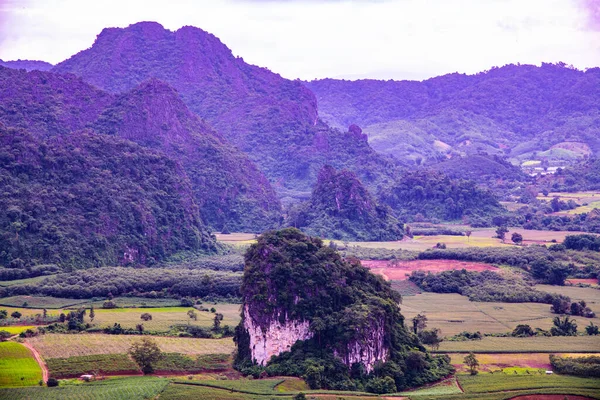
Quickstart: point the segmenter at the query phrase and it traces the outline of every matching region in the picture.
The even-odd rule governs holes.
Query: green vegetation
[[[381,193],[381,201],[391,207],[400,219],[410,221],[437,220],[457,220],[466,215],[474,225],[476,219],[483,218],[488,218],[504,212],[494,195],[477,187],[476,183],[472,181],[453,180],[440,173],[419,170],[412,172],[408,172]]]
[[[522,390],[542,388],[555,388],[560,387],[565,388],[600,389],[600,381],[592,379],[555,375],[546,376],[545,374],[522,375],[518,374],[511,376],[493,373],[495,374],[480,374],[476,376],[462,375],[457,376],[459,382],[465,393],[478,393],[495,392],[505,390]]]
[[[81,299],[61,298],[46,296],[13,296],[11,297],[5,297],[0,299],[0,306],[24,307],[28,308],[47,309],[60,309],[79,305],[87,301]]]
[[[286,315],[288,319],[309,321],[313,338],[295,343],[289,351],[271,359],[266,367],[255,366],[249,346],[249,336],[242,322],[236,329],[236,341],[238,348],[236,367],[245,373],[257,376],[263,371],[272,376],[288,375],[305,377],[310,388],[330,388],[340,390],[367,390],[382,393],[434,381],[454,371],[446,358],[431,357],[419,342],[417,337],[405,328],[404,319],[397,305],[400,299],[388,284],[355,261],[342,259],[336,252],[317,239],[306,236],[295,228],[264,233],[246,254],[246,264],[242,292],[247,312],[244,318],[252,318],[253,323],[265,328],[270,325],[272,316]],[[356,371],[343,363],[351,345],[370,346],[374,344],[362,339],[374,330],[381,332],[385,343],[389,343],[389,359],[369,375],[361,367]]]
[[[37,385],[42,378],[42,372],[40,367],[34,358],[29,349],[19,343],[13,342],[0,342],[0,387],[28,386]]]
[[[83,374],[122,374],[126,373],[131,374],[135,374],[139,372],[138,366],[125,354],[94,354],[96,355],[70,357],[66,358],[47,358],[46,361],[49,372],[51,376],[60,379],[65,378],[78,377]]]
[[[343,170],[338,172],[332,166],[324,166],[319,173],[317,182],[310,199],[291,211],[288,217],[288,224],[297,227],[311,235],[321,237],[341,240],[376,241],[399,240],[403,235],[402,227],[396,219],[391,216],[391,211],[387,207],[378,205],[375,200],[352,172]]]
[[[576,357],[559,357],[554,355],[550,355],[550,362],[555,372],[562,374],[575,375],[585,377],[591,377],[600,378],[600,356]]]
[[[133,378],[117,378],[87,383],[67,384],[62,384],[58,387],[53,388],[41,387],[37,387],[13,389],[0,389],[0,400],[62,400],[67,399],[80,400],[143,400],[156,397],[166,386],[170,382],[166,379],[151,377],[135,377]]]
[[[3,178],[0,193],[0,263],[26,276],[5,277],[0,268],[0,280],[19,279],[36,276],[22,268],[36,264],[53,263],[68,268],[136,263],[151,264],[176,252],[184,250],[214,252],[217,246],[202,223],[185,176],[175,166],[174,162],[159,154],[129,142],[112,137],[85,133],[56,136],[43,143],[28,133],[0,126],[0,174]]]
[[[155,366],[163,357],[163,355],[157,343],[152,339],[147,337],[143,337],[138,341],[132,343],[128,353],[140,368],[145,375],[154,372]]]

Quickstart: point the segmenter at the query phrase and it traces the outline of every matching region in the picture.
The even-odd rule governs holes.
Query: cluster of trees
[[[579,376],[600,378],[600,356],[572,357],[562,357],[552,354],[550,356],[550,362],[554,371],[561,374],[566,374]]]
[[[562,298],[557,298],[552,301],[551,312],[558,314],[569,314],[573,316],[580,316],[588,318],[594,318],[596,314],[587,306],[586,302],[582,300],[578,302],[572,302],[568,299]]]
[[[566,249],[575,250],[585,250],[600,251],[600,236],[596,235],[584,234],[578,235],[568,235],[565,239],[562,244]]]
[[[531,302],[551,304],[557,299],[569,301],[566,296],[539,291],[533,288],[531,283],[525,280],[521,274],[501,274],[491,271],[484,271],[480,272],[461,270],[445,271],[437,274],[427,273],[420,271],[413,271],[409,279],[424,290],[437,293],[458,293],[469,297],[473,301],[494,301],[515,303],[526,302]]]
[[[238,298],[242,276],[240,272],[229,272],[194,269],[142,268],[110,267],[101,267],[60,274],[49,277],[40,282],[28,284],[16,285],[0,289],[0,296],[5,297],[15,295],[43,295],[67,298],[86,298],[128,295],[156,297],[158,293],[175,297],[185,296],[196,297],[202,297],[211,296],[225,298]]]
[[[547,215],[525,211],[524,214],[515,216],[515,223],[524,227],[524,229],[533,230],[571,231],[582,231],[596,233],[600,233],[600,218],[597,218],[596,213],[585,213],[561,216],[555,215]]]
[[[264,233],[246,254],[246,265],[241,292],[248,311],[246,315],[266,328],[274,317],[285,314],[289,319],[309,321],[313,337],[307,340],[296,342],[289,351],[272,358],[264,368],[254,364],[250,347],[250,338],[243,321],[237,326],[235,338],[238,348],[235,366],[244,373],[259,376],[263,371],[270,376],[290,375],[304,377],[311,388],[326,388],[349,390],[394,391],[439,379],[453,370],[445,357],[433,357],[427,353],[416,336],[406,328],[398,304],[400,298],[382,278],[372,274],[356,260],[344,260],[340,255],[317,239],[306,236],[295,228]],[[367,373],[363,364],[345,365],[342,359],[354,343],[363,343],[374,329],[381,330],[385,343],[389,343],[389,358],[375,367],[374,371]]]
[[[319,173],[317,183],[309,200],[290,210],[287,222],[311,235],[328,238],[355,241],[379,241],[400,240],[403,236],[402,225],[391,215],[391,211],[387,206],[379,205],[373,197],[352,172],[344,170],[336,171],[332,166],[324,166]]]
[[[417,171],[407,172],[396,180],[388,187],[383,189],[380,195],[381,201],[392,208],[399,219],[407,221],[442,220],[457,220],[465,216],[474,217],[489,217],[506,212],[491,192],[479,188],[474,181],[453,180],[440,173],[424,170]]]

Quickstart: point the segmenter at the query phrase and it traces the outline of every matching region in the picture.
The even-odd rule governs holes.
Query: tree
[[[46,383],[48,387],[55,387],[59,386],[59,381],[57,379],[53,378],[49,378]]]
[[[519,337],[530,337],[535,335],[535,333],[531,327],[530,325],[524,324],[519,324],[513,331],[510,336]]]
[[[145,322],[152,320],[152,315],[149,313],[143,313],[140,318],[144,321],[147,321]]]
[[[293,399],[296,400],[306,400],[306,395],[304,393],[300,392],[301,393],[296,394]]]
[[[6,319],[8,315],[8,314],[7,310],[0,310],[0,320],[2,319]]]
[[[506,233],[508,233],[508,231],[507,227],[503,226],[501,226],[496,229],[496,237],[502,240],[503,242],[505,239]]]
[[[223,319],[223,314],[219,313],[216,313],[214,317],[213,324],[213,329],[214,331],[218,331],[220,330],[221,322]]]
[[[136,330],[140,332],[141,334],[144,330],[144,328],[143,324],[137,324],[136,326]]]
[[[412,319],[413,327],[413,331],[416,335],[422,330],[426,328],[427,324],[427,318],[425,315],[419,314]]]
[[[523,237],[520,233],[516,232],[513,232],[512,237],[511,235],[511,240],[516,244],[521,244],[523,241]]]
[[[190,321],[188,321],[188,325],[191,320],[197,321],[197,313],[193,310],[188,310],[187,314],[190,319]]]
[[[600,333],[599,331],[599,327],[593,324],[591,321],[589,325],[585,327],[586,333],[589,335],[597,335]]]
[[[563,320],[557,316],[553,320],[554,327],[551,328],[551,336],[575,336],[577,333],[577,325],[575,320],[570,320],[569,316],[565,316]]]
[[[11,317],[16,318],[14,319],[18,319],[21,318],[22,314],[18,311],[15,311],[11,313]]]
[[[90,312],[89,314],[90,320],[92,323],[95,317],[95,311],[93,306],[91,306]]]
[[[440,337],[441,329],[436,328],[429,330],[423,330],[419,335],[419,337],[424,344],[431,346],[433,350],[437,350],[439,348],[439,344],[444,340]]]
[[[132,358],[141,369],[144,374],[151,374],[154,370],[154,364],[162,359],[163,355],[160,349],[154,340],[144,337],[139,341],[133,343],[129,350],[129,353]]]
[[[44,308],[43,311],[43,317],[44,319],[47,318],[47,309]]]
[[[10,332],[4,330],[0,330],[0,342],[3,342],[7,340],[12,336]]]
[[[470,241],[470,237],[472,233],[472,231],[471,230],[467,230],[466,232],[465,230],[465,235],[466,235],[468,239],[468,243]]]
[[[474,353],[470,352],[467,356],[464,357],[464,363],[469,367],[470,373],[471,375],[475,375],[478,373],[477,368],[479,365],[479,363]]]

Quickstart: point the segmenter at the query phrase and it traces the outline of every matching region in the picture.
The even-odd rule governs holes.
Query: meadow
[[[82,299],[76,299],[60,298],[45,296],[13,296],[0,299],[0,306],[6,306],[39,309],[61,309],[76,306],[88,302],[88,300]]]
[[[516,368],[529,369],[540,369],[544,371],[552,368],[549,360],[550,353],[508,353],[504,354],[492,353],[477,353],[477,360],[480,362],[479,371],[496,371],[504,369]],[[464,363],[464,358],[468,353],[448,353],[451,359],[451,363],[461,372],[467,372],[468,368]],[[576,353],[552,353],[554,354],[566,357],[581,357],[595,354],[593,353],[588,354]]]
[[[42,371],[29,349],[19,343],[13,342],[0,342],[0,387],[15,387],[36,385],[42,378]]]
[[[62,384],[58,387],[49,388],[45,387],[33,387],[13,389],[0,389],[0,400],[63,400],[67,399],[72,400],[141,400],[155,398],[168,384],[170,380],[153,377],[131,377],[129,378],[114,378],[100,381],[85,383],[76,383]]]
[[[452,336],[464,331],[474,332],[479,331],[483,333],[507,333],[513,330],[518,324],[528,324],[535,328],[549,329],[553,326],[552,319],[557,315],[550,313],[550,305],[538,303],[513,303],[491,302],[477,302],[469,301],[468,297],[457,294],[442,294],[425,292],[416,295],[404,297],[401,306],[402,313],[408,320],[419,314],[425,314],[428,319],[428,328],[440,328],[443,336]],[[583,320],[600,324],[600,319],[597,317],[593,319],[581,318],[583,325]]]
[[[212,327],[215,313],[207,311],[201,311],[188,307],[163,307],[161,308],[128,308],[106,309],[95,309],[95,317],[92,323],[88,312],[85,318],[85,322],[89,322],[94,324],[99,327],[106,327],[113,326],[114,323],[119,323],[124,328],[128,328],[135,329],[137,324],[143,324],[145,330],[164,332],[168,331],[171,326],[176,325],[190,325],[206,327]],[[240,320],[240,304],[207,304],[201,306],[208,308],[214,307],[217,313],[223,314],[224,318],[221,322],[222,326],[227,325],[233,328]],[[152,315],[152,320],[144,321],[140,318],[143,313],[148,313]],[[190,310],[194,310],[197,316],[197,320],[190,319],[187,313]]]
[[[0,326],[0,331],[6,331],[13,335],[17,335],[29,329],[33,329],[32,330],[36,328],[36,326]]]
[[[445,341],[441,343],[437,351],[448,353],[468,352],[483,353],[596,353],[600,348],[600,336],[573,336],[565,337],[561,336],[549,337],[539,337],[535,336],[526,338],[512,337],[485,337],[480,340],[458,341]]]
[[[373,273],[381,275],[387,280],[407,280],[409,275],[414,271],[422,271],[436,273],[449,270],[464,269],[471,271],[485,271],[483,270],[497,271],[500,269],[489,264],[452,260],[426,260],[396,261],[368,260],[361,260],[362,265],[370,269]]]
[[[48,334],[26,339],[44,358],[64,358],[100,354],[126,354],[132,343],[140,339],[139,335],[111,335],[82,333],[84,334]],[[166,337],[153,337],[163,352],[170,353],[177,353],[189,355],[230,354],[234,351],[234,344],[232,338],[214,339],[184,338]]]

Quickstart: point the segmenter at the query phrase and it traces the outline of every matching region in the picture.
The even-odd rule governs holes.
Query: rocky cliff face
[[[243,319],[243,325],[248,333],[250,342],[250,349],[253,361],[260,365],[265,365],[271,358],[291,349],[292,345],[299,340],[306,340],[311,338],[313,334],[310,330],[310,325],[308,321],[290,320],[286,313],[281,318],[274,318],[270,320],[266,326],[261,326],[260,322],[254,320],[250,313],[248,304],[244,306]]]
[[[389,358],[389,348],[385,341],[386,334],[383,320],[376,320],[364,330],[358,332],[358,338],[349,342],[344,346],[340,346],[334,350],[334,354],[342,359],[345,365],[349,367],[356,363],[363,365],[367,373],[373,371],[375,365],[378,361],[384,363]]]

